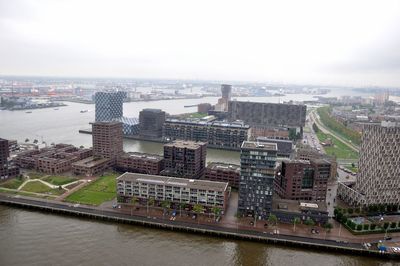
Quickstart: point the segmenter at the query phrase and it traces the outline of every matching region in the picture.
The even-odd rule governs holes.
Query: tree
[[[293,220],[293,224],[294,228],[293,226],[294,233],[296,230],[296,225],[299,224],[300,224],[301,220],[297,217],[296,216]]]
[[[396,222],[392,222],[390,226],[390,228],[394,229],[394,227],[395,229],[397,225]]]
[[[185,209],[187,206],[187,204],[183,202],[179,204],[180,208],[180,216],[182,216],[182,209]]]
[[[25,140],[26,143],[30,141],[29,140],[27,137]]]
[[[36,144],[38,143],[38,140],[36,139],[34,139],[33,143]]]
[[[149,206],[154,206],[155,202],[155,199],[153,197],[149,197],[147,200],[147,214],[149,211]]]
[[[171,205],[171,202],[167,200],[163,200],[165,201],[162,201],[161,205],[163,209],[163,217],[165,214],[167,209],[170,209]]]
[[[385,222],[383,227],[385,230],[388,229],[389,225],[389,222]]]
[[[193,211],[198,215],[198,218],[197,219],[199,224],[199,214],[204,212],[204,207],[200,204],[195,204],[193,207]]]
[[[371,224],[370,226],[370,230],[375,230],[377,225],[375,224]]]
[[[323,227],[328,231],[326,232],[330,232],[333,227],[334,226],[330,223],[328,222],[323,225]]]
[[[131,198],[131,203],[133,206],[137,204],[138,200],[138,198],[134,196]]]
[[[278,220],[276,215],[272,214],[270,214],[268,218],[268,222],[275,226],[277,225]]]
[[[212,211],[214,215],[214,219],[216,219],[216,216],[219,216],[221,212],[221,208],[220,208],[216,206],[215,206],[213,207],[212,207],[211,211]]]
[[[361,231],[363,228],[364,227],[360,224],[359,223],[356,227],[356,228],[357,231]]]
[[[313,219],[309,218],[308,217],[304,223],[305,225],[310,226],[314,226],[315,225],[315,221]]]
[[[85,147],[82,145],[81,144],[80,149],[83,149]]]
[[[370,225],[368,224],[364,224],[363,226],[363,230],[366,231],[370,230]]]

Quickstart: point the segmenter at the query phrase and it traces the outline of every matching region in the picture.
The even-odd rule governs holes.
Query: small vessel
[[[54,110],[59,110],[59,108],[54,108]]]
[[[197,104],[193,105],[184,105],[185,108],[194,107],[198,106],[197,105]]]
[[[86,110],[81,110],[80,113],[85,113],[89,111],[85,109]]]
[[[26,111],[26,113],[32,113],[32,111]]]

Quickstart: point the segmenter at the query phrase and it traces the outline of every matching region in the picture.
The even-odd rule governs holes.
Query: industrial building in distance
[[[274,143],[261,143],[246,141],[242,144],[240,159],[241,173],[239,187],[239,192],[238,213],[243,216],[251,215],[259,219],[267,219],[271,212],[272,208],[272,202],[274,187],[274,180],[276,168],[277,150],[277,145]]]
[[[217,207],[222,210],[226,210],[230,190],[227,182],[214,182],[203,180],[186,179],[153,175],[149,175],[134,173],[125,173],[117,178],[117,194],[119,202],[125,202],[129,203],[134,196],[145,204],[150,198],[154,199],[155,204],[159,205],[164,201],[168,201],[172,203],[174,208],[179,209],[182,203],[186,204],[191,207],[197,204],[203,205],[205,213],[212,213],[212,208]]]
[[[364,125],[361,139],[361,143],[359,165],[359,171],[355,183],[348,185],[338,181],[338,194],[341,199],[353,206],[388,205],[400,205],[400,135],[400,122],[392,122],[384,121],[379,124],[374,124]]]
[[[229,101],[228,112],[230,121],[241,120],[253,127],[274,127],[297,128],[302,132],[302,129],[305,125],[306,115],[306,105],[271,103],[254,102],[234,101]]]
[[[186,178],[193,179],[199,179],[204,176],[206,159],[207,149],[207,143],[202,142],[198,142],[177,140],[178,141],[171,142],[164,145],[164,170],[159,174],[166,176]]]
[[[250,127],[242,122],[240,121],[233,122],[215,121],[205,121],[198,119],[166,119],[163,129],[163,138],[169,140],[178,140],[176,139],[207,142],[208,147],[219,148],[234,150],[240,150],[241,144],[248,139],[250,132]]]

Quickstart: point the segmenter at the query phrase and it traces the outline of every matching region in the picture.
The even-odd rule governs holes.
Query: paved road
[[[269,235],[252,230],[237,229],[224,227],[213,225],[196,224],[180,221],[175,221],[154,219],[150,217],[146,217],[134,215],[129,215],[109,210],[109,211],[91,207],[81,206],[73,207],[74,205],[58,202],[35,199],[29,199],[21,197],[7,196],[0,194],[0,202],[12,202],[22,204],[28,204],[43,207],[52,208],[75,212],[81,212],[89,214],[107,216],[146,222],[163,224],[167,225],[178,226],[185,228],[191,228],[209,230],[225,233],[223,232],[246,235],[259,237],[263,237],[267,239],[274,240],[272,239],[307,243],[337,247],[347,248],[361,250],[365,250],[360,243],[349,243],[337,242],[333,240],[316,239],[312,238],[289,235]]]
[[[317,115],[315,110],[314,110],[310,112],[310,117],[312,121],[314,121],[321,130],[323,133],[332,135],[333,136],[338,139],[342,142],[347,146],[353,150],[357,152],[359,152],[359,147],[351,143],[347,140],[338,135],[334,132],[325,127],[319,119],[319,116]]]

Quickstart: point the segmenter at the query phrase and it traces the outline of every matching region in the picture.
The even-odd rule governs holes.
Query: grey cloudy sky
[[[265,1],[205,0],[200,1],[180,0],[113,1],[65,0],[0,0],[0,75],[41,75],[97,77],[160,78],[242,80],[300,83],[308,82],[333,85],[382,86],[400,86],[400,0],[348,1],[295,0]]]

